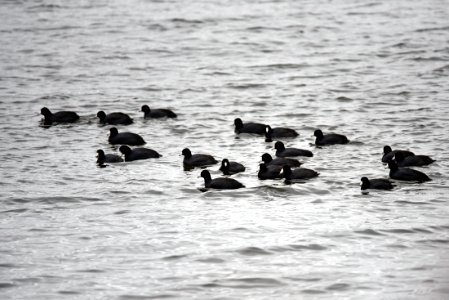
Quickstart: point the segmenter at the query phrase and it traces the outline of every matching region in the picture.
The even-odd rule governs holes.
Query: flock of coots
[[[287,184],[304,181],[319,176],[319,173],[314,170],[302,167],[300,162],[295,158],[300,156],[313,157],[313,153],[309,150],[287,147],[280,141],[276,141],[274,146],[276,150],[274,159],[268,152],[261,156],[263,162],[259,166],[258,176],[260,180],[284,178]],[[113,154],[105,154],[103,150],[97,150],[97,165],[104,168],[107,163],[123,162],[161,157],[162,155],[154,150],[143,147],[130,148],[129,146],[140,146],[146,144],[145,140],[139,135],[131,132],[119,132],[117,128],[111,127],[108,140],[110,144],[120,145],[119,152],[123,155]],[[392,150],[390,146],[384,146],[382,162],[387,164],[390,170],[389,177],[395,180],[416,182],[420,183],[431,180],[427,175],[420,171],[408,167],[412,166],[417,167],[428,165],[436,161],[425,155],[415,155],[412,151],[402,150]],[[202,170],[201,175],[204,179],[206,189],[236,189],[245,187],[243,184],[228,176],[245,171],[245,166],[237,162],[230,161],[226,158],[221,161],[220,171],[227,176],[212,179],[209,170]],[[272,142],[273,139],[294,138],[299,135],[296,131],[290,128],[280,127],[273,128],[266,124],[250,122],[244,123],[240,118],[236,118],[234,122],[236,134],[264,135],[267,142]],[[184,169],[191,170],[198,167],[202,168],[219,163],[212,155],[204,154],[192,154],[189,148],[182,149]],[[44,116],[43,125],[48,126],[63,123],[76,123],[80,118],[77,113],[69,111],[61,111],[53,113],[45,106],[40,112]],[[314,133],[316,146],[324,146],[349,143],[349,139],[344,135],[332,133],[325,134],[317,128]],[[114,112],[107,114],[100,110],[97,114],[100,123],[111,125],[128,125],[133,123],[133,119],[127,114],[120,112]],[[382,178],[370,179],[361,177],[361,190],[372,189],[390,190],[395,187],[390,180]],[[141,109],[145,119],[156,118],[176,118],[177,116],[174,112],[168,109],[152,109],[147,105],[143,105]]]

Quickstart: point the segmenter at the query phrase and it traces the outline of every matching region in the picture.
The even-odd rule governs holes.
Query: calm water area
[[[449,147],[449,1],[380,1],[206,0],[189,2],[180,0],[78,1],[38,0],[30,1],[0,0],[0,299],[344,299],[449,299]],[[295,138],[281,140],[288,146],[312,150],[314,157],[300,157],[305,167],[319,171],[320,177],[287,186],[282,180],[258,180],[257,173],[262,153],[275,154],[274,144],[257,135],[235,135],[233,121],[237,119],[293,128],[301,135]],[[96,150],[119,154],[118,148],[108,143],[110,125],[100,125],[96,116],[97,111],[128,113],[135,121],[130,126],[118,125],[118,130],[138,133],[148,142],[145,146],[161,153],[162,158],[113,164],[103,168],[96,167]],[[394,190],[361,192],[360,177],[388,178],[388,168],[380,162],[384,145],[432,156],[437,162],[417,169],[426,173],[433,181],[419,184],[396,181]],[[233,191],[199,190],[205,186],[199,169],[183,170],[181,150],[187,147],[194,153],[212,154],[219,162],[224,158],[244,164],[247,171],[232,176],[247,187]],[[72,110],[81,116],[79,123],[42,127],[40,109],[45,106],[53,111]],[[345,134],[351,142],[345,145],[315,147],[313,130]],[[170,108],[178,114],[177,119],[144,119],[140,107],[145,104],[155,108]],[[208,167],[213,178],[223,176],[216,165]]]

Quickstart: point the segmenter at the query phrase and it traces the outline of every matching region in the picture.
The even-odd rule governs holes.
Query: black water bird
[[[252,122],[244,123],[243,122],[240,118],[236,118],[234,121],[235,129],[235,133],[239,134],[242,133],[246,133],[264,135],[265,133],[265,129],[266,125],[261,123],[256,123]]]
[[[213,179],[212,179],[209,171],[204,169],[201,173],[201,177],[205,178],[204,179],[205,184],[205,188],[220,189],[237,189],[246,187],[243,184],[236,180],[232,178],[226,177],[221,177]]]
[[[416,166],[423,166],[428,165],[434,162],[435,160],[426,155],[414,155],[404,156],[402,152],[397,152],[394,157],[394,159],[397,163],[399,167]]]
[[[152,118],[177,118],[177,115],[172,110],[168,109],[149,109],[151,108],[147,105],[143,105],[141,108],[141,111],[144,112],[144,117],[145,119]]]
[[[395,160],[391,160],[388,162],[388,166],[390,170],[389,174],[390,178],[398,180],[407,181],[416,181],[421,183],[422,182],[431,181],[431,179],[424,173],[413,169],[407,168],[399,168]]]
[[[218,170],[222,171],[224,175],[232,175],[240,172],[244,172],[245,171],[245,167],[241,164],[240,163],[231,161],[231,162],[227,159],[226,158],[222,160],[221,166]]]
[[[107,114],[103,111],[98,111],[97,116],[100,120],[100,123],[114,125],[128,125],[133,123],[133,119],[128,115],[124,113],[120,112],[115,112]]]
[[[152,158],[158,158],[162,156],[157,151],[147,148],[142,147],[136,148],[131,149],[131,148],[125,145],[121,145],[123,146],[120,146],[119,151],[124,154],[125,158],[125,161],[131,161],[147,159]]]
[[[44,117],[44,125],[51,125],[54,123],[73,123],[79,120],[79,116],[76,112],[70,111],[61,111],[54,113],[53,113],[46,107],[41,108],[41,113]]]
[[[389,190],[393,189],[394,185],[387,179],[380,178],[374,179],[369,179],[366,177],[362,177],[361,180],[362,184],[361,185],[361,190],[372,189]]]
[[[267,125],[266,124],[265,133],[266,142],[271,142],[273,138],[293,138],[299,135],[294,129],[281,127],[271,128],[271,126]]]
[[[143,138],[139,135],[135,133],[127,132],[123,132],[119,133],[117,129],[118,128],[113,127],[111,128],[110,129],[110,134],[108,140],[110,144],[115,144],[136,145],[142,145],[146,143]]]
[[[349,141],[347,137],[343,135],[339,134],[331,133],[324,135],[322,131],[320,129],[316,129],[318,130],[315,130],[314,135],[316,137],[315,144],[319,146],[331,145],[338,144],[345,144],[349,143]]]
[[[271,155],[267,153],[264,153],[262,156],[262,160],[265,164],[270,165],[278,165],[282,166],[287,165],[291,167],[298,167],[302,164],[298,160],[289,158],[281,158],[283,157],[273,159]]]
[[[103,150],[99,149],[98,151],[97,149],[97,164],[101,166],[102,165],[104,165],[104,163],[113,163],[122,162],[124,161],[122,157],[116,154],[105,154]]]
[[[262,180],[271,179],[277,179],[282,178],[281,174],[282,166],[278,165],[268,165],[264,163],[260,164],[259,165],[258,178]]]
[[[400,152],[403,156],[404,157],[415,155],[413,152],[406,150],[391,150],[393,149],[389,146],[387,145],[383,147],[383,151],[382,162],[386,163],[391,160],[392,160],[395,155]]]
[[[219,162],[211,155],[205,154],[192,154],[190,150],[191,149],[186,148],[182,150],[182,155],[184,156],[183,163],[185,168],[189,168],[200,167],[215,164]]]
[[[284,165],[283,168],[283,177],[285,178],[287,182],[291,182],[293,180],[297,180],[310,179],[319,176],[319,173],[314,170],[306,168],[297,168],[292,170],[290,166]]]
[[[279,141],[278,140],[275,144],[276,153],[274,154],[278,157],[291,157],[300,156],[313,157],[313,153],[310,151],[297,148],[285,148],[283,142]]]

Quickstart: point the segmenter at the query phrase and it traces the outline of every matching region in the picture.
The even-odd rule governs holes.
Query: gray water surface
[[[214,0],[191,3],[184,1],[4,1],[0,5],[0,154],[0,299],[441,299],[449,298],[448,144],[449,106],[449,6],[447,1],[290,1]],[[256,179],[262,153],[274,153],[273,145],[256,136],[235,136],[233,122],[236,117],[277,126],[288,126],[300,132],[299,138],[283,140],[286,145],[312,150],[313,158],[300,158],[306,167],[320,171],[320,177],[301,184],[286,185],[281,181]],[[110,126],[99,125],[96,116],[98,110],[128,112],[134,119],[134,124],[117,128],[143,135],[149,147],[163,154],[162,158],[97,167],[95,161],[96,149],[117,152],[107,141]],[[388,178],[388,170],[380,161],[383,145],[429,155],[438,161],[427,167],[418,168],[434,180],[423,184],[396,182],[395,190],[360,193],[361,176]],[[183,171],[181,150],[187,146],[195,153],[205,153],[243,163],[247,171],[233,176],[247,187],[236,191],[199,191],[205,185],[198,169]],[[73,110],[82,116],[80,122],[70,125],[40,126],[40,110],[44,105],[54,111]],[[314,147],[313,130],[346,134],[352,143],[321,148]],[[171,108],[179,115],[175,120],[143,120],[140,108],[144,103],[156,108]],[[214,177],[220,176],[217,166],[208,167]]]

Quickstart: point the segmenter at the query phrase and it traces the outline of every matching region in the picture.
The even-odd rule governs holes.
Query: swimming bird
[[[361,180],[362,184],[361,185],[361,190],[372,189],[390,190],[394,187],[392,183],[387,179],[380,178],[376,179],[369,179],[366,177],[362,177]]]
[[[389,145],[383,147],[383,151],[382,162],[386,163],[393,158],[396,154],[397,153],[401,152],[404,158],[405,157],[415,155],[413,152],[406,150],[392,150],[392,149]]]
[[[236,180],[232,178],[227,177],[223,177],[212,179],[209,171],[204,169],[201,173],[201,177],[203,177],[205,182],[205,188],[220,189],[237,189],[246,187],[243,184]]]
[[[394,159],[397,163],[399,167],[416,166],[423,166],[428,165],[434,162],[435,160],[426,155],[416,155],[404,156],[402,152],[397,152],[394,157]]]
[[[271,142],[273,138],[291,138],[295,137],[299,135],[294,129],[281,127],[271,128],[271,126],[267,125],[266,124],[265,133],[265,141],[267,142]]]
[[[184,156],[183,163],[185,168],[188,169],[196,167],[200,167],[215,164],[219,162],[211,155],[203,154],[192,154],[189,148],[186,148],[182,150],[182,155]]]
[[[271,155],[267,153],[264,153],[262,156],[262,160],[265,164],[270,165],[278,165],[282,166],[287,165],[291,167],[298,167],[302,164],[298,160],[289,158],[281,158],[283,157],[273,159]]]
[[[80,117],[79,117],[77,113],[70,111],[61,111],[54,113],[53,113],[46,107],[41,108],[41,113],[44,117],[44,125],[50,125],[53,123],[73,123],[79,120]]]
[[[128,125],[133,123],[133,119],[128,115],[124,113],[120,112],[115,112],[108,114],[107,114],[103,111],[98,111],[97,116],[100,120],[100,123],[114,125],[120,125],[118,124],[124,125]]]
[[[162,156],[157,151],[147,148],[141,147],[132,149],[126,145],[122,145],[121,147],[120,145],[119,151],[125,155],[125,161],[130,161],[147,159],[152,158],[158,158]]]
[[[258,134],[261,135],[265,134],[265,129],[266,125],[264,124],[251,122],[245,123],[244,124],[240,118],[236,118],[234,121],[235,129],[235,133],[239,134],[242,133]]]
[[[122,157],[116,154],[105,154],[103,150],[99,149],[98,151],[97,149],[97,164],[101,166],[105,164],[103,163],[111,163],[122,162],[124,161]]]
[[[142,145],[146,143],[143,138],[139,135],[134,133],[128,132],[123,132],[119,133],[117,129],[118,128],[113,127],[111,128],[110,129],[110,133],[109,138],[108,140],[110,144],[115,144],[136,145]]]
[[[286,182],[289,183],[293,180],[309,179],[312,178],[316,177],[320,174],[314,170],[306,168],[297,168],[292,170],[289,165],[284,165],[283,168],[283,177],[287,178],[286,179]]]
[[[313,153],[310,151],[297,148],[285,148],[283,142],[279,141],[278,140],[275,144],[276,154],[274,154],[278,157],[289,157],[300,156],[313,157]]]
[[[240,163],[231,161],[231,162],[227,159],[226,158],[222,160],[221,166],[218,170],[222,171],[224,175],[232,175],[240,172],[244,172],[245,171],[245,167],[241,164]]]
[[[282,178],[281,174],[280,173],[282,169],[282,166],[278,165],[268,165],[264,163],[260,164],[259,165],[258,178],[262,180],[271,179],[277,179]]]
[[[343,135],[339,134],[332,133],[324,135],[322,131],[320,129],[316,129],[318,130],[315,130],[314,135],[316,137],[315,144],[319,146],[329,145],[340,144],[347,144],[349,141],[347,137]]]
[[[407,168],[399,168],[395,160],[391,160],[388,162],[388,166],[390,170],[389,174],[390,178],[398,180],[409,181],[416,181],[420,183],[423,182],[432,180],[424,173],[413,169]]]
[[[144,112],[144,119],[153,118],[165,118],[163,117],[170,118],[177,118],[177,116],[172,110],[168,109],[149,109],[151,108],[147,105],[143,105],[141,108],[141,111]]]

